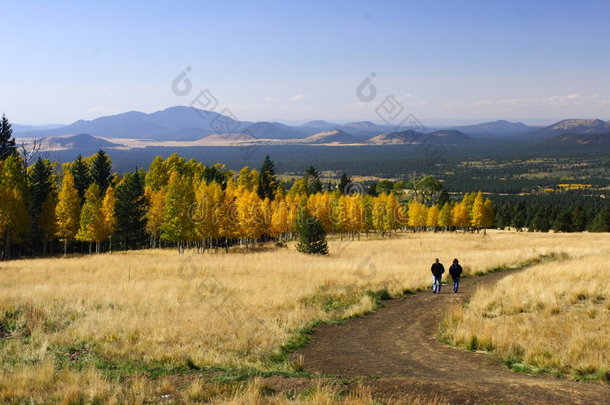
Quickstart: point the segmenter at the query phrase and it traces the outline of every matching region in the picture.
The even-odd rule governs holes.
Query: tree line
[[[300,218],[314,217],[326,233],[338,234],[343,238],[359,238],[362,233],[378,233],[385,237],[398,230],[431,231],[471,230],[489,227],[494,223],[492,201],[481,193],[466,194],[461,201],[451,201],[438,182],[428,177],[412,183],[413,193],[407,197],[404,190],[405,183],[379,182],[373,191],[366,193],[345,174],[336,185],[323,185],[315,168],[309,167],[302,176],[288,185],[277,178],[273,161],[267,156],[260,170],[244,167],[237,174],[221,164],[206,166],[193,159],[187,160],[175,154],[165,159],[158,157],[153,160],[148,170],[140,170],[120,176],[112,171],[112,161],[102,149],[90,157],[79,156],[72,162],[61,165],[40,157],[29,167],[10,141],[10,124],[3,122],[0,132],[0,227],[3,257],[51,254],[61,244],[63,252],[151,248],[175,245],[181,251],[188,247],[195,247],[201,250],[223,248],[238,244],[250,247],[261,241],[285,241],[295,239]]]

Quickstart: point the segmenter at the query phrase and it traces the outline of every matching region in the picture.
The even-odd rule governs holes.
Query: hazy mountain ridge
[[[195,141],[217,134],[246,134],[252,142],[270,140],[302,143],[308,138],[321,132],[340,131],[341,136],[333,135],[336,143],[350,143],[365,142],[371,144],[405,144],[420,142],[421,133],[409,135],[409,131],[416,132],[406,128],[397,131],[395,127],[377,124],[370,121],[360,121],[338,124],[322,120],[314,120],[299,126],[291,126],[276,122],[262,122],[239,121],[212,111],[200,110],[186,106],[176,106],[148,114],[136,111],[101,117],[91,120],[79,120],[69,125],[58,128],[20,132],[19,135],[40,138],[68,135],[83,134],[109,139],[116,138],[158,141]],[[527,137],[533,140],[543,141],[564,133],[574,133],[591,134],[610,133],[610,121],[606,122],[598,119],[570,119],[557,122],[544,128],[529,126],[521,122],[513,122],[501,120],[472,125],[437,128],[432,128],[426,133],[445,143],[457,144],[472,141],[474,137],[481,139],[507,137]],[[319,138],[311,138],[311,142],[320,143]],[[25,128],[16,124],[16,128]]]

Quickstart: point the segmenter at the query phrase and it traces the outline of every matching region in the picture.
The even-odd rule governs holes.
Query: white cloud
[[[294,101],[299,101],[303,100],[308,96],[304,94],[298,94],[289,98],[289,100]]]

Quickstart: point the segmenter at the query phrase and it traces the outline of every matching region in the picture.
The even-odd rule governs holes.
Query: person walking
[[[432,292],[436,294],[440,294],[441,288],[442,279],[442,275],[445,271],[443,264],[440,263],[438,258],[436,258],[434,263],[432,264],[431,271],[433,275],[433,280]]]
[[[449,269],[449,273],[453,280],[453,288],[454,294],[458,292],[460,278],[463,270],[457,258],[455,258],[452,265],[451,265]]]

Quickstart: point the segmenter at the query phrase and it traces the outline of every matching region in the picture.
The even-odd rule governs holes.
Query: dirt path
[[[488,354],[464,351],[439,343],[435,338],[441,315],[450,304],[465,302],[479,285],[490,285],[512,272],[503,272],[463,280],[460,293],[454,295],[450,286],[444,286],[441,295],[424,292],[403,298],[386,301],[385,307],[374,313],[361,318],[350,320],[341,325],[323,325],[317,328],[309,345],[293,354],[294,359],[302,355],[305,371],[344,377],[377,377],[366,380],[374,397],[399,399],[402,392],[415,390],[427,393],[436,393],[451,403],[486,404],[610,404],[610,387],[602,384],[577,382],[545,376],[531,376],[512,372],[493,362]]]

